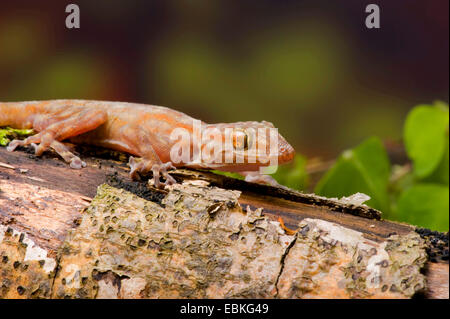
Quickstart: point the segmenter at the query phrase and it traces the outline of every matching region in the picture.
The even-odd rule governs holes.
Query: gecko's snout
[[[295,151],[293,147],[280,135],[279,137],[278,146],[278,160],[279,164],[282,164],[287,163],[293,160],[295,156]]]

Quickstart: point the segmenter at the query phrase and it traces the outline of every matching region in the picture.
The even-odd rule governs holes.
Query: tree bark
[[[414,226],[383,220],[380,212],[368,207],[301,193],[288,189],[249,183],[204,171],[178,170],[172,173],[179,183],[163,190],[156,189],[147,183],[130,181],[123,154],[105,151],[106,160],[97,150],[94,157],[85,157],[93,151],[84,147],[81,153],[88,166],[81,170],[73,170],[51,153],[39,158],[22,150],[11,153],[0,147],[0,297],[7,298],[399,298],[422,296],[429,298],[448,298],[449,269],[447,261],[430,262],[431,241],[417,232]],[[445,237],[442,233],[433,243]]]

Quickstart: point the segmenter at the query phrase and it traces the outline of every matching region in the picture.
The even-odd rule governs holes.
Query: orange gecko
[[[132,103],[78,100],[51,100],[47,101],[13,102],[0,103],[0,126],[7,126],[20,129],[33,129],[38,133],[23,140],[12,140],[6,150],[12,151],[19,146],[33,145],[37,157],[50,147],[74,168],[81,168],[87,165],[62,142],[66,140],[76,144],[85,143],[128,153],[139,157],[130,156],[129,165],[131,169],[130,174],[133,179],[139,179],[140,175],[152,171],[155,186],[160,188],[176,182],[167,170],[177,167],[186,167],[238,172],[246,176],[247,181],[271,183],[275,182],[267,175],[262,175],[258,172],[260,167],[269,166],[269,138],[267,134],[250,134],[251,129],[274,129],[270,122],[246,122],[207,124],[197,120],[185,114],[165,107]],[[194,141],[199,140],[200,152],[214,144],[224,142],[225,134],[231,129],[232,134],[232,155],[242,157],[244,161],[227,162],[223,161],[215,162],[194,159]],[[187,149],[193,153],[188,158],[173,164],[170,151],[176,146],[180,146],[180,140],[174,140],[171,134],[176,129],[182,129],[189,134]],[[277,165],[292,161],[295,151],[282,136],[277,133]],[[206,141],[200,136],[208,129],[216,129],[224,135],[220,140]],[[201,124],[201,130],[197,132],[194,125],[195,121]],[[159,180],[162,176],[165,182]],[[223,153],[221,159],[226,158]],[[256,162],[249,159],[256,158]]]

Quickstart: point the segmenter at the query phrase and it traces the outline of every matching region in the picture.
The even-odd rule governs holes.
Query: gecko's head
[[[202,152],[211,154],[214,153],[212,146],[217,145],[218,140],[217,133],[220,132],[220,138],[222,143],[225,147],[221,151],[220,157],[223,163],[209,163],[209,167],[229,171],[253,171],[266,166],[274,166],[288,162],[292,160],[295,154],[293,147],[280,135],[272,123],[264,121],[261,122],[251,121],[246,122],[226,123],[207,125],[203,135]]]

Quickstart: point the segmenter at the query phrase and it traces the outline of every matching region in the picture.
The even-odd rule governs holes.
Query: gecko
[[[14,151],[17,147],[30,145],[34,147],[35,154],[39,156],[49,149],[53,150],[74,169],[81,169],[87,165],[69,149],[65,141],[75,144],[89,144],[130,154],[128,165],[130,166],[130,175],[133,180],[140,180],[142,176],[152,172],[155,187],[162,188],[177,182],[168,171],[181,167],[207,169],[241,173],[247,181],[272,184],[277,183],[268,175],[259,174],[259,169],[268,164],[268,138],[265,134],[255,136],[248,134],[249,129],[269,129],[275,126],[269,122],[249,121],[230,123],[207,124],[198,120],[202,125],[202,131],[196,133],[193,126],[194,118],[181,112],[161,106],[121,102],[64,99],[56,100],[0,103],[0,126],[8,126],[19,129],[32,129],[37,133],[22,140],[12,140],[7,147],[7,151]],[[194,161],[192,156],[178,163],[172,163],[170,151],[177,142],[170,137],[174,129],[183,129],[192,136],[212,128],[224,134],[226,128],[231,129],[233,145],[231,152],[242,157],[245,162],[222,163]],[[277,164],[283,164],[292,160],[295,154],[293,147],[277,132]],[[200,138],[200,150],[207,146]],[[193,138],[187,148],[193,150]],[[256,157],[256,162],[249,161],[250,156]]]

